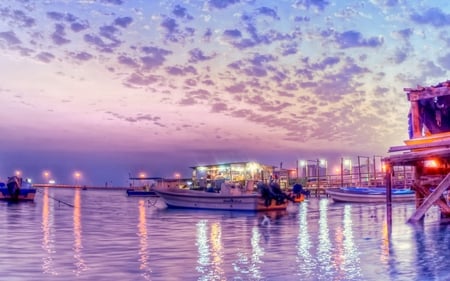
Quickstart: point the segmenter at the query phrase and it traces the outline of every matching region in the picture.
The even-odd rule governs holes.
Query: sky
[[[329,159],[330,166],[335,165],[336,159],[378,155],[387,156],[389,147],[400,145],[407,139],[407,115],[409,107],[404,88],[435,85],[448,80],[450,67],[450,7],[446,0],[407,1],[403,0],[336,1],[330,0],[208,0],[204,1],[46,0],[0,1],[0,119],[0,179],[19,171],[39,183],[45,170],[60,183],[71,183],[75,171],[81,172],[83,184],[100,184],[125,185],[128,177],[144,172],[149,176],[173,177],[175,172],[189,178],[192,166],[225,162],[254,161],[285,168],[295,168],[298,159]]]

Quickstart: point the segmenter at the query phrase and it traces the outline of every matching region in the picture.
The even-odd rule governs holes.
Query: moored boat
[[[201,209],[220,210],[253,211],[285,210],[288,205],[289,197],[284,193],[273,193],[271,189],[264,189],[270,186],[266,184],[258,186],[258,191],[248,191],[243,193],[234,188],[229,190],[225,183],[219,192],[211,192],[176,188],[166,189],[155,189],[155,191],[166,204],[170,208],[182,208]]]
[[[0,200],[13,202],[28,201],[33,201],[36,193],[36,189],[32,187],[29,182],[23,182],[22,178],[17,176],[8,177],[7,183],[0,183]]]
[[[363,187],[343,187],[339,188],[331,188],[326,190],[327,195],[331,197],[335,202],[365,203],[381,203],[386,202],[386,188],[382,187],[373,187],[369,188]],[[415,200],[415,194],[413,190],[407,189],[392,189],[392,202],[410,202]]]
[[[130,177],[130,181],[132,181],[132,184],[130,184],[130,188],[126,189],[127,196],[132,197],[154,197],[159,196],[155,193],[154,188],[157,186],[163,186],[165,181],[166,180],[160,177]],[[136,186],[135,181],[137,181],[137,186],[135,187],[134,188],[135,184]]]

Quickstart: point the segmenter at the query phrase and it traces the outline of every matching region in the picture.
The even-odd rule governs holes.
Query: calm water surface
[[[415,210],[414,204],[394,204],[393,209],[392,229],[386,225],[386,205],[350,204],[337,204],[328,199],[310,199],[304,202],[296,209],[285,212],[265,213],[271,218],[268,225],[262,225],[263,213],[179,210],[165,209],[161,201],[145,198],[129,198],[123,190],[107,191],[51,188],[39,190],[34,203],[9,204],[0,201],[0,280],[208,280],[450,280],[450,224],[440,221],[437,209],[430,210],[422,224],[412,225],[404,223]]]

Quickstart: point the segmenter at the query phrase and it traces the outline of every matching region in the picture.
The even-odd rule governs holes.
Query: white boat
[[[15,202],[26,201],[33,201],[36,193],[36,189],[27,181],[23,182],[22,178],[17,176],[8,177],[7,184],[3,183],[0,183],[0,200],[5,201]]]
[[[331,188],[326,190],[326,193],[336,202],[366,203],[381,203],[386,202],[386,188],[382,187],[375,187],[371,188],[361,187],[342,187],[340,188]],[[415,200],[415,192],[409,189],[392,189],[392,202],[410,202]]]
[[[223,210],[252,211],[286,210],[288,203],[287,195],[281,193],[279,197],[264,196],[259,192],[247,192],[243,193],[233,192],[224,192],[223,187],[220,193],[176,188],[172,189],[161,189],[159,188],[154,190],[166,204],[170,208],[183,208],[200,209]]]

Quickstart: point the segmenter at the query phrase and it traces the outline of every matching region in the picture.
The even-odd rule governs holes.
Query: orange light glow
[[[439,166],[439,162],[437,160],[433,159],[431,160],[426,160],[424,161],[424,165],[425,167],[434,168],[438,168]]]

